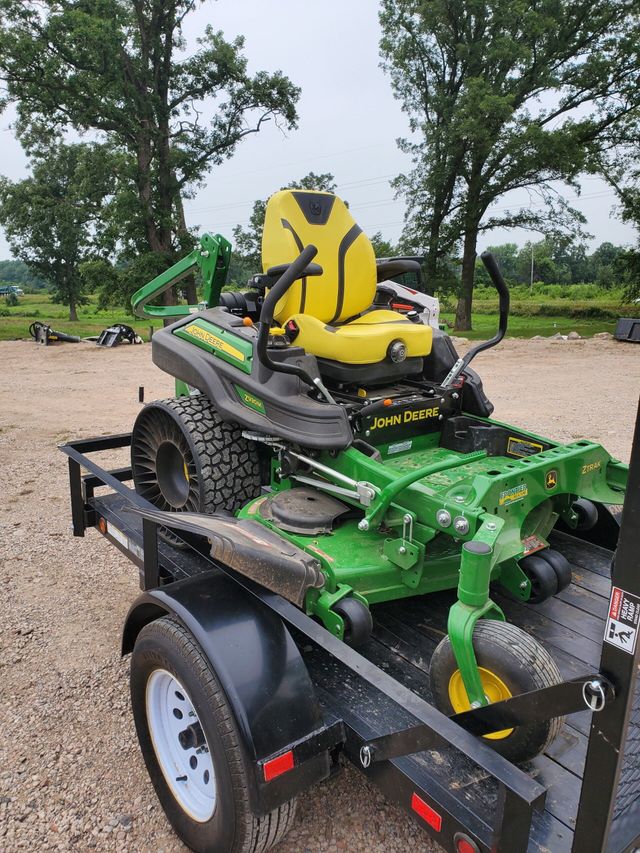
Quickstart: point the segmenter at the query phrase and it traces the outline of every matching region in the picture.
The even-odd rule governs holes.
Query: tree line
[[[475,261],[479,242],[493,228],[528,228],[542,237],[533,246],[535,280],[573,281],[575,277],[618,275],[631,293],[640,291],[640,247],[619,252],[614,265],[584,251],[584,217],[557,192],[558,182],[577,191],[583,174],[601,175],[618,195],[620,217],[640,227],[640,52],[640,0],[404,0],[382,0],[379,7],[381,63],[408,120],[408,135],[398,141],[411,166],[392,183],[407,210],[400,246],[401,251],[424,255],[426,277],[433,288],[457,292],[456,328],[470,329],[474,282],[482,280]],[[0,181],[0,217],[15,256],[50,283],[57,298],[68,303],[73,318],[87,288],[97,288],[109,299],[124,304],[129,294],[191,248],[197,235],[185,218],[184,205],[215,167],[234,154],[245,140],[273,125],[295,130],[300,89],[281,71],[249,73],[243,38],[227,40],[222,33],[208,26],[194,51],[187,52],[182,27],[199,0],[0,0],[0,76],[5,90],[0,107],[13,103],[18,115],[15,130],[30,159],[30,177],[20,182]],[[236,229],[235,277],[256,261],[262,199],[254,208],[248,226]],[[506,243],[498,253],[510,276],[526,281],[526,252]],[[509,192],[528,190],[532,203],[522,206],[508,205]],[[310,183],[327,188],[334,177],[310,174]],[[194,302],[195,281],[183,283]],[[86,137],[81,143],[70,142],[70,132]]]

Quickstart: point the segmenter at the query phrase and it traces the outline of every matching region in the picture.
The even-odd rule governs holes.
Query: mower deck
[[[509,620],[534,636],[552,653],[565,680],[598,670],[610,589],[611,552],[567,535],[554,533],[551,544],[569,559],[573,567],[573,582],[567,590],[536,608],[495,596]],[[499,781],[458,749],[446,747],[371,765],[366,774],[395,802],[418,789],[491,845],[491,827],[500,822]],[[430,657],[446,630],[447,615],[456,593],[449,591],[411,599],[373,605],[375,629],[371,640],[358,651],[384,674],[431,703],[429,672]],[[400,704],[381,692],[372,679],[359,677],[333,653],[297,634],[294,626],[290,625],[302,648],[305,661],[328,721],[342,721],[348,734],[346,754],[361,771],[358,752],[361,742],[412,726],[416,718]],[[544,809],[533,813],[528,851],[571,851],[592,713],[585,711],[573,714],[548,752],[522,767],[533,783],[548,789]],[[144,586],[143,538],[142,519],[127,511],[131,503],[124,494],[110,494],[89,499],[97,517],[105,519],[107,537],[140,567]],[[640,787],[630,763],[620,782],[619,805],[609,838],[611,850],[624,850],[637,833],[637,815],[640,808]],[[158,541],[158,571],[165,582],[190,578],[216,568],[209,557],[191,548],[179,549]],[[640,695],[636,696],[628,743],[640,743]]]

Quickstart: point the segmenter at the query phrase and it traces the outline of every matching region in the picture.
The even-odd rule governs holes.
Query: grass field
[[[603,320],[590,318],[582,319],[574,319],[557,315],[547,316],[513,316],[509,317],[507,336],[522,338],[530,338],[537,335],[548,337],[558,333],[565,335],[572,331],[576,331],[583,337],[589,337],[604,331],[612,333],[615,329],[616,320]],[[447,329],[450,333],[473,340],[483,340],[492,337],[497,328],[497,315],[481,314],[474,314],[472,324],[474,329],[470,332],[453,333],[452,328]],[[453,326],[454,312],[442,312],[441,319]]]
[[[584,336],[591,336],[601,331],[614,332],[617,316],[623,316],[625,308],[615,299],[579,301],[553,298],[546,295],[540,297],[541,301],[513,299],[507,335],[526,338],[537,335],[550,336],[556,333],[566,334],[573,330]],[[78,309],[79,319],[76,323],[68,320],[68,309],[64,306],[52,303],[48,293],[21,296],[16,307],[7,307],[4,299],[0,298],[0,341],[29,338],[29,325],[36,320],[50,325],[56,330],[81,337],[96,335],[117,321],[132,326],[143,339],[149,340],[149,326],[160,328],[161,321],[143,320],[133,317],[124,310],[98,310],[95,299]],[[493,336],[497,323],[497,301],[482,296],[475,301],[476,309],[473,319],[473,331],[462,335],[474,340]],[[441,318],[452,325],[455,313],[444,305]],[[579,316],[570,316],[573,312]]]

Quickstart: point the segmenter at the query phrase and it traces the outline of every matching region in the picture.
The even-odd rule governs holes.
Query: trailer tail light
[[[454,837],[454,842],[457,853],[480,853],[479,849],[475,842],[466,835],[462,833],[456,833]]]
[[[414,792],[412,796],[411,805],[412,809],[434,829],[439,832],[442,826],[442,816],[438,813]]]
[[[263,765],[264,779],[268,782],[294,768],[294,760],[293,751],[291,750],[275,758],[268,761]]]
[[[100,533],[104,535],[107,533],[107,529],[108,529],[106,520],[105,518],[101,516],[98,520],[97,526]]]

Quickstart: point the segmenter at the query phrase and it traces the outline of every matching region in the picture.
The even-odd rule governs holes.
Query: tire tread
[[[224,421],[206,396],[199,394],[194,396],[168,398],[154,403],[170,409],[188,431],[194,444],[200,461],[202,482],[201,488],[202,500],[201,513],[212,514],[224,510],[233,512],[260,494],[261,482],[259,460],[256,447],[243,437],[241,428],[237,424]]]

